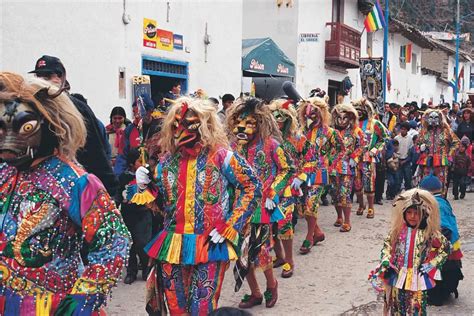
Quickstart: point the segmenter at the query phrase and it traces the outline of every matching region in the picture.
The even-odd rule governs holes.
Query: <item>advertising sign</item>
[[[171,51],[173,50],[173,33],[169,31],[160,29],[157,29],[157,38],[156,42],[157,44],[157,48],[162,50]]]
[[[145,18],[143,20],[143,46],[151,48],[156,48],[157,46],[157,28],[156,30],[157,24],[156,22],[157,21]]]
[[[175,34],[173,34],[173,43],[174,49],[179,50],[183,50],[183,35]]]

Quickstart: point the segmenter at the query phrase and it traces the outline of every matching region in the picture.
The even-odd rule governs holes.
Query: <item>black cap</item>
[[[29,72],[30,73],[40,74],[45,73],[54,73],[60,76],[61,76],[65,73],[65,69],[62,63],[59,58],[53,56],[43,55],[42,57],[37,60],[34,70]]]

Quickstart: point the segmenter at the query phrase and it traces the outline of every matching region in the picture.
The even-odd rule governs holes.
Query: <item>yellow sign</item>
[[[157,48],[157,24],[155,20],[144,18],[143,21],[143,46],[151,48]]]
[[[157,29],[157,36],[156,40],[157,44],[157,48],[160,49],[170,51],[174,50],[173,49],[173,32],[167,31],[168,30]]]

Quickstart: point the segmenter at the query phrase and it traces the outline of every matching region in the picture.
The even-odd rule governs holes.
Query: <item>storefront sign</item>
[[[300,33],[299,42],[318,42],[319,40],[319,33]]]
[[[289,68],[284,66],[285,65],[279,64],[278,63],[277,71],[278,73],[287,74],[289,73]]]
[[[253,59],[252,59],[250,63],[250,69],[257,70],[263,70],[265,69],[265,65],[264,64],[260,64],[257,60]]]
[[[175,34],[173,34],[173,45],[174,49],[179,50],[183,50],[183,35]]]
[[[174,50],[173,49],[173,33],[169,31],[160,29],[157,29],[157,48],[160,49],[170,51]]]
[[[151,48],[156,48],[157,46],[157,30],[156,28],[157,24],[155,20],[144,18],[143,21],[143,46]]]

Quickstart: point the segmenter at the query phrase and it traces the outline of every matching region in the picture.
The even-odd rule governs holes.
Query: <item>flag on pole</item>
[[[458,77],[457,88],[458,92],[460,92],[462,87],[464,86],[464,67],[462,67],[459,73]],[[454,89],[456,85],[456,76],[454,76],[454,77],[450,82],[450,86]],[[461,81],[462,79],[462,83]]]
[[[372,9],[366,17],[365,22],[364,20],[365,29],[369,32],[374,32],[385,27],[385,21],[381,7],[379,1],[377,0]]]

